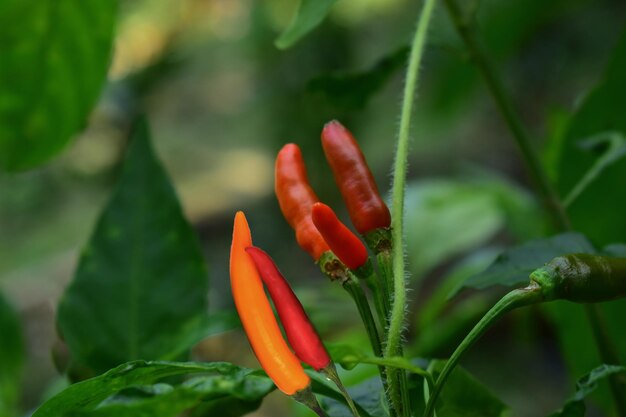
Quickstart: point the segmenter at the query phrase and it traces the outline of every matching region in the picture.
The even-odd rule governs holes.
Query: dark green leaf
[[[604,132],[611,131],[626,136],[626,95],[622,92],[626,91],[626,32],[625,30],[615,49],[610,63],[601,81],[586,98],[575,114],[562,142],[558,168],[558,189],[562,196],[567,195],[596,162],[598,155],[591,150],[580,146],[581,140]],[[597,177],[579,196],[568,209],[574,228],[586,234],[596,244],[603,245],[623,239],[626,228],[626,218],[621,211],[614,208],[626,206],[626,188],[623,183],[626,176],[626,160],[622,158],[603,169]]]
[[[22,368],[24,359],[24,346],[19,319],[16,313],[8,302],[0,292],[0,416],[11,416],[17,414],[16,405],[18,399]]]
[[[381,381],[379,377],[373,377],[353,387],[348,388],[348,392],[357,405],[361,417],[387,417],[388,413],[385,410],[385,405],[384,392]],[[329,397],[322,399],[321,403],[323,407],[327,412],[329,416],[336,417],[352,417],[353,415],[345,404],[341,397],[333,398]]]
[[[512,286],[528,283],[530,273],[553,258],[568,253],[595,253],[594,248],[584,235],[574,232],[557,235],[549,238],[530,241],[523,244],[506,250],[496,258],[495,262],[483,272],[472,277],[464,283],[464,287],[483,288],[495,285]]]
[[[74,279],[60,302],[58,318],[59,328],[75,360],[99,373],[120,363],[136,359],[174,359],[194,342],[206,326],[207,298],[208,285],[204,262],[195,233],[184,218],[174,190],[151,147],[145,123],[140,123],[130,144],[118,186],[99,219],[94,233],[82,254]]]
[[[428,299],[424,301],[417,315],[417,323],[421,332],[432,324],[436,327],[435,331],[438,331],[439,325],[440,314],[448,307],[450,298],[454,296],[467,280],[471,277],[485,270],[495,260],[501,249],[493,247],[489,247],[474,252],[467,256],[456,265],[431,294]]]
[[[348,110],[359,110],[365,107],[372,95],[382,88],[389,79],[394,73],[405,65],[408,57],[409,48],[405,47],[380,60],[370,69],[364,72],[327,74],[319,76],[310,80],[307,85],[307,90],[312,93],[317,93],[322,94],[329,103],[340,108]]]
[[[500,417],[509,415],[509,409],[503,402],[496,397],[484,386],[466,371],[457,366],[448,379],[441,393],[437,402],[436,413],[438,417]],[[438,360],[431,363],[430,370],[432,370],[434,379],[438,378],[440,372],[445,364],[445,361]]]
[[[411,248],[408,254],[409,263],[414,274],[418,276],[452,256],[457,255],[486,241],[506,225],[519,224],[518,218],[523,217],[533,219],[534,204],[526,193],[498,178],[488,177],[468,181],[428,180],[412,183],[407,187],[406,202],[406,215],[407,247]],[[533,227],[528,225],[527,230]]]
[[[596,389],[598,384],[601,380],[617,373],[622,373],[626,372],[626,367],[605,364],[596,368],[579,380],[576,385],[576,392],[564,405],[562,409],[550,415],[550,417],[583,417],[586,411],[584,401],[587,396]]]
[[[322,22],[335,2],[337,0],[300,0],[300,4],[295,16],[290,24],[275,42],[276,47],[280,49],[287,49],[298,41]]]
[[[571,378],[576,378],[584,374],[603,360],[600,356],[594,335],[583,307],[577,304],[566,302],[553,302],[542,307],[551,317],[558,335],[560,344],[563,348],[563,354]],[[600,311],[611,339],[619,356],[620,363],[626,363],[626,338],[622,337],[624,330],[623,318],[626,314],[626,299],[597,304],[596,308]],[[601,385],[593,395],[596,404],[608,413],[612,404],[611,393],[607,386]]]
[[[607,245],[607,246],[603,248],[602,252],[610,256],[619,257],[626,257],[626,244],[620,243],[614,243],[616,244]]]
[[[34,417],[91,416],[173,416],[203,401],[219,400],[225,397],[233,397],[246,403],[257,402],[274,389],[272,382],[266,377],[257,375],[254,371],[223,362],[201,363],[154,362],[134,361],[119,366],[97,377],[70,386],[46,402],[35,412]],[[204,373],[210,375],[192,378],[177,385],[170,385],[163,382],[166,377]]]
[[[114,25],[117,14],[117,1],[83,0],[43,0],[36,3],[14,0],[5,0],[0,3],[0,55],[3,61],[0,70],[0,170],[22,170],[42,163],[61,150],[74,135],[86,124],[87,117],[98,96],[105,78],[110,57]]]

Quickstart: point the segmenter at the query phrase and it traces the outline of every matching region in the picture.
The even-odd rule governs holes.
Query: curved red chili
[[[388,208],[380,196],[376,183],[359,146],[350,131],[337,121],[331,121],[325,125],[321,136],[323,149],[343,198],[346,205],[352,222],[358,232],[364,234],[379,228],[388,228],[391,223],[391,216]]]
[[[293,144],[286,144],[277,155],[275,166],[275,192],[282,212],[286,220],[295,231],[297,243],[317,261],[323,253],[330,249],[314,225],[311,219],[311,211],[313,204],[319,201],[319,199],[309,184],[305,166],[299,146]]]
[[[302,305],[269,255],[258,247],[250,246],[245,249],[252,259],[260,275],[268,290],[278,314],[288,340],[298,358],[318,371],[324,369],[331,363],[331,359],[318,334],[306,314]]]
[[[312,214],[312,219],[314,224],[335,255],[349,268],[354,270],[364,265],[367,261],[369,256],[366,247],[358,237],[340,221],[332,209],[327,205],[318,202],[313,205]]]

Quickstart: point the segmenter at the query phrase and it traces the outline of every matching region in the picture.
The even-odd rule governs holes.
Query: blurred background
[[[295,142],[302,148],[314,189],[347,221],[347,215],[322,154],[319,137],[324,122],[337,118],[355,133],[384,194],[388,193],[406,56],[421,3],[402,0],[339,0],[323,24],[290,50],[279,51],[273,41],[288,24],[297,7],[296,0],[122,0],[108,81],[83,133],[46,166],[19,174],[0,174],[0,289],[19,312],[28,351],[21,402],[24,410],[33,409],[60,380],[49,353],[55,341],[55,309],[60,295],[72,276],[80,249],[86,243],[99,213],[115,183],[133,119],[141,113],[148,117],[156,150],[176,188],[187,217],[199,234],[209,270],[211,311],[232,308],[227,271],[232,216],[236,210],[246,210],[256,242],[271,254],[291,281],[327,341],[355,343],[366,339],[346,294],[323,278],[306,254],[299,250],[273,195],[273,158],[284,143]],[[437,9],[422,70],[413,126],[407,201],[407,257],[413,277],[408,349],[413,355],[445,357],[501,290],[464,293],[447,307],[429,306],[426,299],[448,296],[437,285],[443,278],[451,287],[487,266],[504,246],[545,234],[547,228],[516,148],[476,69],[473,67],[444,10]],[[509,0],[482,0],[478,9],[479,29],[536,144],[549,162],[551,142],[560,136],[577,103],[600,79],[626,19],[626,3],[618,0]],[[493,329],[464,362],[481,381],[504,398],[518,417],[556,409],[572,389],[549,319],[537,309],[518,312]],[[257,366],[241,331],[233,331],[207,340],[194,349],[196,358]],[[272,416],[303,412],[280,395],[274,393],[254,416]],[[363,364],[344,377],[354,383],[376,372]],[[460,325],[446,326],[447,316],[464,317]]]

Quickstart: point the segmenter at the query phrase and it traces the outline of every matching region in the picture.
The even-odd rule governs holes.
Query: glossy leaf
[[[612,375],[619,373],[626,373],[626,367],[613,365],[608,365],[604,364],[596,368],[579,380],[576,385],[576,392],[564,405],[562,409],[550,415],[550,417],[584,417],[586,410],[584,400],[589,394],[596,390],[598,383],[602,380]]]
[[[98,373],[129,360],[140,359],[174,359],[189,347],[206,323],[208,282],[203,258],[195,233],[184,218],[176,195],[151,146],[146,125],[142,121],[137,128],[130,143],[117,189],[102,213],[90,240],[84,249],[73,281],[67,289],[59,305],[58,322],[61,333],[76,361]]]
[[[314,94],[322,94],[331,105],[348,110],[358,110],[363,109],[373,95],[383,87],[393,74],[404,66],[408,58],[409,48],[405,47],[383,58],[367,71],[352,73],[334,73],[321,75],[310,80],[307,85],[307,91]]]
[[[562,196],[568,195],[575,186],[597,162],[599,154],[581,145],[584,139],[609,131],[626,137],[626,97],[623,93],[626,89],[626,30],[616,45],[612,58],[604,75],[600,82],[584,100],[574,116],[562,141],[558,167],[558,189]],[[626,159],[620,158],[604,168],[591,183],[568,208],[574,228],[586,234],[596,244],[602,245],[622,240],[626,229],[626,218],[621,211],[614,208],[626,206],[626,189],[623,185],[626,177]]]
[[[0,55],[3,61],[0,70],[0,170],[17,171],[37,166],[59,152],[86,123],[90,111],[95,103],[104,82],[110,58],[114,25],[117,14],[117,1],[113,0],[41,0],[35,4],[18,0],[5,0],[0,3]]]
[[[290,24],[275,42],[276,47],[280,49],[286,49],[292,46],[321,23],[326,16],[336,0],[301,0],[295,16]]]
[[[24,359],[24,344],[19,319],[13,308],[0,292],[0,416],[12,416],[17,414],[16,406],[19,394],[19,390]]]
[[[558,235],[548,238],[529,241],[521,245],[504,250],[488,268],[483,272],[473,276],[464,283],[464,287],[479,288],[484,288],[496,285],[511,286],[528,284],[530,273],[555,257],[569,253],[595,253],[595,249],[584,235],[572,232]]]
[[[502,417],[510,414],[509,408],[483,385],[470,374],[461,367],[456,367],[449,377],[441,393],[437,402],[436,413],[437,417],[467,417],[471,416],[492,417]],[[432,362],[429,368],[433,373],[433,378],[437,378],[442,369],[446,361],[438,360]]]
[[[119,366],[97,377],[70,386],[46,402],[34,413],[33,417],[92,416],[174,416],[204,401],[212,401],[230,397],[245,403],[257,403],[266,395],[274,389],[273,383],[266,377],[259,375],[254,371],[223,362],[199,363],[133,361]],[[197,376],[175,385],[162,382],[169,377],[194,374],[209,374],[205,376]]]

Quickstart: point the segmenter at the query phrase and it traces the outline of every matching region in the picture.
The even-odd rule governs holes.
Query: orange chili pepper
[[[279,389],[287,395],[293,395],[310,387],[310,378],[305,374],[300,362],[289,348],[282,335],[264,290],[263,285],[253,261],[244,249],[252,245],[251,233],[244,212],[238,211],[235,217],[232,243],[230,257],[230,273],[232,292],[236,307],[243,326],[255,355],[263,368]]]
[[[285,218],[296,233],[296,239],[299,245],[317,261],[320,259],[321,255],[330,249],[314,225],[311,218],[311,211],[313,204],[319,201],[319,199],[310,185],[300,148],[294,144],[286,144],[278,153],[275,164],[275,192],[282,212]]]

